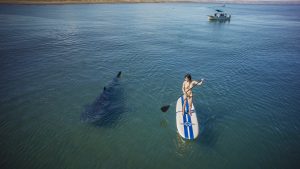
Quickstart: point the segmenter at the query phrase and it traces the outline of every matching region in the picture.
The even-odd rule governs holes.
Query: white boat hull
[[[215,16],[209,15],[208,18],[208,20],[213,21],[229,21],[231,18],[231,16]]]

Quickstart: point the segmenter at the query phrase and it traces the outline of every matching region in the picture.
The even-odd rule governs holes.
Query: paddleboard
[[[181,134],[179,135],[185,139],[192,140],[197,138],[199,134],[199,127],[196,112],[194,105],[192,103],[192,107],[191,109],[192,115],[190,116],[188,112],[189,106],[189,104],[186,104],[186,107],[184,111],[184,113],[182,116],[182,112],[183,102],[184,104],[183,96],[182,96],[177,100],[176,109],[176,121],[178,133]]]

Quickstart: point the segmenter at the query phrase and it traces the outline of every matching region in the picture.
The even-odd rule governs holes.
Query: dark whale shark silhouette
[[[85,110],[82,112],[81,117],[81,121],[90,123],[100,127],[113,127],[116,123],[124,111],[124,107],[123,90],[121,83],[120,85],[121,72],[122,74],[121,70],[117,75],[111,82],[108,86],[104,87],[102,92],[101,93],[95,100],[92,104],[85,106]]]

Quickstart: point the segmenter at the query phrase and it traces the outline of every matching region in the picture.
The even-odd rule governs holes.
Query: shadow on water
[[[183,139],[177,131],[177,138],[175,142],[176,150],[176,155],[180,157],[184,157],[188,152],[190,152],[193,146],[193,142],[188,140]]]
[[[160,123],[160,127],[163,128],[167,128],[168,126],[168,120],[165,118],[161,120]]]
[[[104,87],[102,92],[101,93],[91,105],[87,105],[81,115],[81,121],[84,122],[90,123],[98,127],[114,127],[117,123],[120,118],[121,114],[124,113],[124,107],[123,90],[122,86],[120,82],[121,75],[121,71],[118,74],[112,81],[108,86]]]
[[[197,141],[198,143],[209,147],[213,147],[216,143],[218,139],[218,135],[215,130],[216,120],[217,120],[216,115],[210,115],[212,116],[205,115],[203,122],[201,123],[200,132],[200,138],[197,139]]]

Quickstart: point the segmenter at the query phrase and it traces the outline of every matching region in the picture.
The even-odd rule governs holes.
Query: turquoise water
[[[300,81],[299,77],[300,71],[300,6],[276,5],[227,5],[225,9],[232,14],[232,20],[226,23],[208,22],[207,15],[213,13],[214,4],[181,3],[157,4],[42,5],[0,5],[0,61],[1,65],[0,88],[0,158],[0,168],[112,168],[116,169],[159,168],[212,168],[233,169],[274,168],[285,169],[298,167],[300,158]],[[201,126],[199,139],[193,141],[184,141],[178,136],[175,123],[175,102],[180,94],[183,77],[186,72],[191,73],[194,79],[206,78],[204,85],[194,89],[194,103]],[[119,70],[123,72],[110,104],[113,111],[107,118],[106,123],[92,123],[81,120],[81,115],[99,96],[104,86],[108,86]],[[168,113],[161,113],[160,106],[173,103]]]

